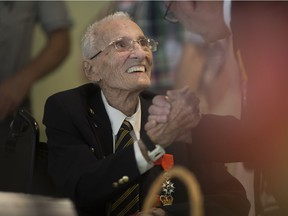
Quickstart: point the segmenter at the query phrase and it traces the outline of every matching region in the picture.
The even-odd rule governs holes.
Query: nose
[[[143,59],[148,55],[151,55],[147,53],[152,52],[144,48],[140,45],[138,41],[133,41],[133,48],[131,52],[131,55],[130,55],[132,58]]]

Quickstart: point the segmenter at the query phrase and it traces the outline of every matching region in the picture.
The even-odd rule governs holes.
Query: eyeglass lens
[[[170,1],[168,5],[164,16],[164,19],[170,22],[176,23],[177,21],[178,23],[178,20],[175,16],[173,12],[170,10],[172,5],[174,2],[175,1]]]
[[[155,49],[155,47],[156,45],[154,40],[150,39],[143,38],[138,40],[133,40],[126,37],[124,37],[120,39],[115,41],[114,44],[116,49],[120,51],[129,50],[134,48],[134,43],[137,42],[142,48],[147,49],[147,48],[152,50],[153,52]],[[157,50],[157,47],[156,48]]]

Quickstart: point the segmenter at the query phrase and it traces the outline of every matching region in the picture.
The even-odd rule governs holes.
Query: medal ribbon
[[[167,171],[171,168],[173,167],[174,163],[174,159],[172,154],[164,154],[163,156],[156,161],[155,160],[154,165],[161,165],[164,170]]]

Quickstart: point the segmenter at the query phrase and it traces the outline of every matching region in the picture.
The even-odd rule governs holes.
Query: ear
[[[91,64],[89,61],[85,60],[82,63],[82,70],[83,70],[85,74],[88,79],[88,80],[96,82],[98,82],[100,79],[99,75],[97,71]]]

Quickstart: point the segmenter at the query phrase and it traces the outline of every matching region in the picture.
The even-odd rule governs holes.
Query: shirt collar
[[[231,21],[231,0],[224,0],[223,3],[223,11],[224,21],[229,30],[231,31],[230,23]]]
[[[140,137],[141,113],[140,98],[139,100],[136,111],[133,115],[128,117],[120,111],[109,105],[109,104],[102,90],[101,91],[101,96],[106,110],[109,117],[113,133],[114,136],[116,136],[122,124],[125,119],[130,122],[133,128],[135,134],[138,140]]]

